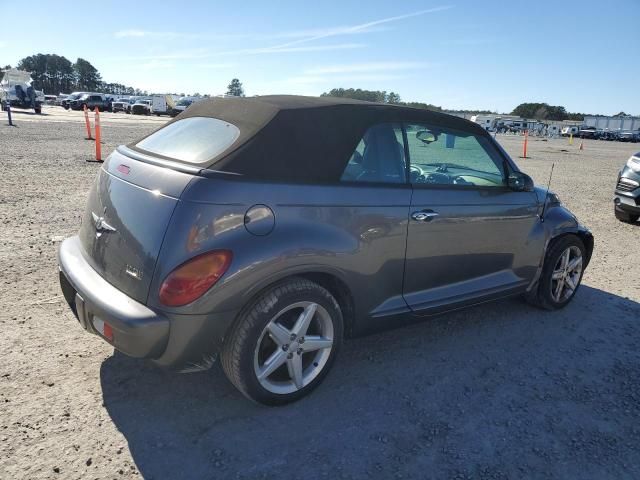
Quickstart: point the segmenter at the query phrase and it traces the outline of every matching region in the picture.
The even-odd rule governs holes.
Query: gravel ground
[[[74,234],[98,165],[84,162],[92,156],[93,143],[85,140],[81,115],[51,108],[41,117],[15,112],[16,128],[7,127],[4,117],[0,120],[0,280],[0,479],[242,478],[485,478],[640,478],[640,301],[638,256],[640,225],[625,225],[614,220],[611,199],[617,171],[638,146],[586,140],[584,152],[562,140],[530,140],[529,158],[517,162],[541,184],[546,183],[552,161],[556,164],[552,188],[596,236],[596,251],[575,300],[562,312],[542,312],[515,299],[481,306],[406,328],[347,342],[330,376],[311,396],[291,406],[276,409],[257,406],[245,400],[225,379],[219,366],[201,374],[177,375],[115,353],[106,343],[82,331],[62,300],[57,281],[56,250],[61,238]],[[105,152],[148,132],[165,120],[103,114]],[[521,154],[521,138],[497,137],[514,158]]]

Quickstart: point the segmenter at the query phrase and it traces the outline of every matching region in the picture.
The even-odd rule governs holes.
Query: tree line
[[[119,95],[148,95],[147,91],[117,83],[103,82],[100,72],[88,61],[80,57],[73,63],[62,55],[38,53],[24,58],[19,61],[15,68],[31,72],[34,88],[50,94],[67,93],[74,91],[99,91],[105,93]],[[400,105],[440,112],[445,110],[441,107],[428,103],[403,101],[398,93],[394,92],[348,88],[335,88],[320,95]],[[564,106],[555,106],[544,103],[528,102],[519,105],[510,113],[524,118],[540,120],[582,120],[586,114],[567,112]],[[228,86],[227,95],[244,96],[243,84],[235,77]],[[487,110],[446,110],[453,113],[481,114],[496,113]],[[11,65],[5,65],[2,70],[10,69]],[[0,70],[0,81],[4,74]],[[625,115],[621,111],[619,115]]]
[[[148,95],[148,91],[117,83],[104,82],[98,70],[87,60],[79,58],[73,63],[64,56],[53,54],[43,54],[39,53],[22,58],[15,67],[31,73],[34,88],[49,94],[69,93],[73,91],[93,91],[117,95]],[[244,96],[243,84],[235,77],[228,86],[227,95]],[[6,65],[0,69],[0,81],[3,77],[3,70],[11,69],[11,65]],[[193,96],[201,96],[198,92]],[[184,92],[177,95],[185,96]]]
[[[322,93],[321,96],[326,96],[347,98],[382,103],[395,104],[441,112],[445,111],[450,113],[471,114],[494,114],[498,113],[488,110],[459,110],[443,109],[442,107],[422,102],[402,102],[399,94],[392,92],[347,88],[335,88],[327,92]],[[566,108],[562,106],[554,106],[543,103],[530,102],[518,105],[510,114],[519,116],[526,119],[547,120],[573,120],[582,121],[587,114],[567,112]],[[625,116],[624,112],[620,112],[617,116]]]
[[[26,56],[17,63],[16,68],[22,70],[30,72],[33,79],[33,85],[36,90],[41,90],[48,94],[69,93],[73,91],[98,91],[111,94],[134,95],[143,95],[148,92],[118,83],[104,82],[98,70],[87,60],[79,58],[73,63],[64,56],[53,54],[38,54]],[[2,70],[10,69],[11,65],[6,65]],[[0,72],[0,81],[4,73]]]
[[[569,120],[575,120],[580,121],[584,119],[585,114],[581,113],[571,113],[566,111],[565,107],[561,106],[554,106],[543,103],[533,103],[523,103],[517,106],[511,113],[512,115],[516,115],[523,118],[541,120],[552,120],[556,121]]]
[[[427,103],[414,101],[408,102],[403,101],[398,93],[391,91],[392,92],[370,90],[347,88],[334,88],[328,92],[324,92],[319,96],[324,97],[328,96],[333,97],[347,98],[366,101],[392,104],[424,109],[439,112],[445,111],[442,107]],[[494,112],[479,110],[448,110],[446,111],[457,113],[492,113]]]

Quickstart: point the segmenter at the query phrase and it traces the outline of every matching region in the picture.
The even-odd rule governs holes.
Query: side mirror
[[[436,136],[433,132],[426,130],[421,130],[416,133],[416,138],[426,144],[429,144],[437,140],[437,134]]]
[[[524,192],[532,192],[534,189],[534,183],[531,177],[524,173],[520,172],[510,172],[508,179],[508,186],[511,190],[515,191]]]

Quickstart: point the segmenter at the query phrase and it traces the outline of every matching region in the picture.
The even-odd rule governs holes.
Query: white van
[[[158,116],[163,115],[169,115],[171,111],[175,106],[172,95],[153,95],[151,99],[152,100],[151,109],[151,113],[152,113]]]

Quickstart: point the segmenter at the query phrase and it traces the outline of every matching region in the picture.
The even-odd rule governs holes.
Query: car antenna
[[[552,165],[549,178],[548,183],[545,194],[543,206],[542,211],[540,215],[540,218],[541,222],[544,222],[544,217],[547,204],[548,200],[548,195],[552,178],[555,162]]]

